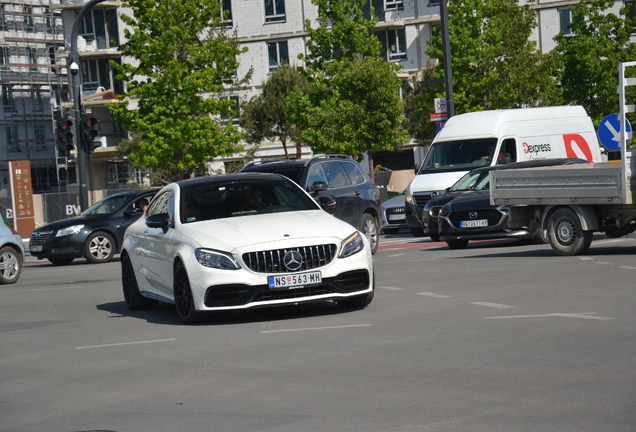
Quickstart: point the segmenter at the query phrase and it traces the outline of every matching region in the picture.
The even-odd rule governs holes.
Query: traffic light
[[[97,148],[101,146],[101,142],[95,145],[94,139],[99,135],[99,131],[96,128],[98,121],[96,118],[88,114],[82,116],[81,121],[81,125],[82,143],[86,152],[87,153],[91,153]]]
[[[71,151],[74,150],[72,129],[73,123],[69,117],[63,116],[57,119],[57,129],[58,151],[59,156],[70,156]]]

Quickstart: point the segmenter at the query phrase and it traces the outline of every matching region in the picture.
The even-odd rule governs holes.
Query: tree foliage
[[[309,93],[310,85],[306,77],[293,66],[283,64],[276,69],[263,85],[262,93],[252,98],[241,106],[241,124],[247,134],[247,141],[253,143],[259,143],[264,139],[278,138],[283,146],[286,158],[290,158],[287,146],[288,139],[296,143],[296,150],[295,157],[300,158],[302,154],[301,140],[298,129],[295,124],[289,121],[286,112],[286,99],[293,90],[297,89],[303,94]]]
[[[395,148],[405,141],[405,134],[401,128],[403,108],[399,93],[401,82],[396,73],[400,68],[392,63],[387,63],[380,57],[381,43],[372,33],[377,18],[366,18],[363,10],[367,0],[312,0],[318,7],[319,16],[317,28],[312,28],[308,20],[307,27],[310,38],[307,43],[308,55],[298,57],[304,60],[312,87],[308,95],[296,90],[288,99],[288,115],[300,128],[302,141],[310,145],[315,152],[338,153],[358,156],[367,151]]]
[[[431,81],[435,70],[431,65],[429,60],[426,68],[420,73],[413,75],[407,84],[403,87],[404,117],[403,127],[407,130],[410,136],[421,144],[426,144],[434,138],[437,132],[435,123],[430,121],[430,116],[434,111],[434,107],[431,102],[440,92],[444,92],[444,88],[443,84],[421,84],[421,81]]]
[[[521,5],[515,0],[459,0],[449,3],[448,9],[454,97],[456,112],[461,113],[483,110],[561,104],[561,91],[551,75],[554,64],[553,59],[537,50],[536,44],[530,37],[536,26],[536,13],[527,5]],[[426,53],[432,58],[443,60],[441,35],[437,34],[432,37]],[[434,76],[441,78],[445,75],[443,68],[439,67]],[[444,96],[443,92],[436,96]]]
[[[222,24],[219,0],[128,0],[126,4],[132,11],[132,16],[121,15],[128,27],[125,31],[126,42],[118,48],[127,59],[126,64],[114,65],[118,73],[117,79],[126,81],[127,93],[120,96],[122,103],[109,106],[118,121],[130,131],[139,133],[138,151],[127,154],[130,161],[150,169],[162,169],[179,174],[179,179],[205,169],[205,163],[220,155],[231,155],[237,151],[242,134],[231,122],[223,121],[222,116],[231,117],[234,101],[222,96],[226,89],[236,84],[237,55],[241,53],[235,35],[230,35]]]
[[[565,102],[583,105],[596,124],[606,115],[618,112],[618,99],[616,92],[618,81],[618,63],[636,60],[636,44],[630,42],[630,36],[636,25],[636,21],[627,16],[628,6],[624,6],[618,15],[608,11],[614,6],[614,0],[595,0],[588,2],[582,2],[570,7],[572,22],[569,27],[571,35],[560,34],[554,39],[558,44],[554,51],[560,66],[556,76],[563,87]]]

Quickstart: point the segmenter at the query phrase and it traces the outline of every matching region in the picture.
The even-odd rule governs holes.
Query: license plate
[[[394,214],[392,215],[388,215],[388,220],[392,221],[401,220],[405,220],[405,214]]]
[[[41,252],[43,250],[43,246],[41,245],[33,245],[35,246],[30,246],[30,251],[33,252]]]
[[[462,221],[460,222],[460,226],[461,228],[480,227],[487,227],[488,225],[488,221],[487,219],[483,219],[481,220],[476,220]]]
[[[301,288],[312,285],[317,285],[321,283],[322,279],[320,271],[310,272],[295,274],[291,274],[275,276],[268,276],[268,284],[270,289],[294,289]]]

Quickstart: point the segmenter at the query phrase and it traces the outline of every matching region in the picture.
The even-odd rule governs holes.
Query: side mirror
[[[318,197],[318,203],[323,210],[331,214],[333,213],[336,203],[336,202],[332,197],[320,196],[322,197]]]
[[[166,233],[168,229],[170,221],[170,216],[166,213],[159,213],[161,214],[156,214],[149,216],[146,220],[146,225],[151,228],[161,228],[164,233]]]
[[[328,189],[328,184],[325,182],[321,181],[317,181],[313,183],[309,189],[310,192],[320,192],[324,191]]]

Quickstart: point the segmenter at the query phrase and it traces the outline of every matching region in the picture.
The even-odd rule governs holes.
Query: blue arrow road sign
[[[620,150],[620,123],[618,114],[611,114],[604,118],[599,125],[598,130],[598,136],[601,143],[608,150]],[[625,118],[625,132],[631,132],[631,126],[628,120]]]

